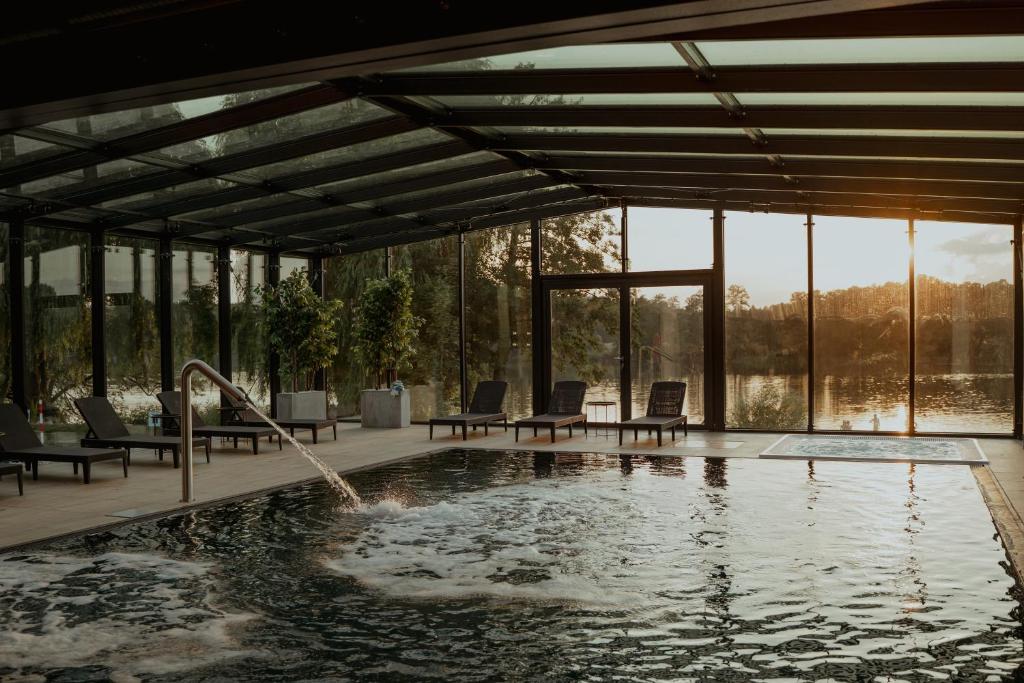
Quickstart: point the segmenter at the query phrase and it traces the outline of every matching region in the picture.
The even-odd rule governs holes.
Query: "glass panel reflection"
[[[636,272],[644,271],[709,269],[713,266],[712,212],[699,210],[643,207],[629,207],[628,212],[628,270]]]
[[[230,295],[231,299],[232,369],[232,381],[241,387],[266,410],[270,408],[269,385],[267,370],[269,354],[264,326],[261,324],[262,316],[259,288],[267,282],[267,256],[263,253],[233,248],[230,253],[231,265]]]
[[[552,383],[561,380],[581,380],[587,384],[586,402],[605,401],[614,403],[609,414],[609,421],[616,421],[622,414],[620,382],[621,362],[619,329],[620,311],[620,295],[618,289],[556,289],[550,293],[550,346]],[[604,420],[603,410],[594,415],[592,406],[588,412],[589,419]]]
[[[180,369],[186,361],[197,357],[215,368],[219,366],[218,351],[218,292],[216,274],[216,248],[206,246],[177,244],[172,258],[172,299],[173,367],[175,371],[175,386],[180,388]],[[194,404],[209,424],[219,424],[219,393],[209,381],[197,374],[193,379],[193,398]]]
[[[549,274],[562,274],[612,272],[621,271],[621,209],[616,209],[569,215],[543,220],[542,225],[542,271]]]

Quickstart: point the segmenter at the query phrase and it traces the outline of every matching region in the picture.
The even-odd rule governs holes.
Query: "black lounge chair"
[[[222,424],[228,425],[258,427],[270,427],[270,425],[251,409],[243,403],[223,393],[222,395],[227,405],[220,408]],[[314,445],[318,443],[318,430],[332,427],[334,440],[337,440],[337,418],[316,419],[293,418],[295,419],[275,419],[276,424],[287,430],[293,438],[296,430],[311,430]]]
[[[251,439],[253,454],[258,454],[259,439],[265,436],[273,437],[277,431],[270,427],[264,427],[229,425],[207,425],[193,405],[192,410],[192,435],[211,438],[216,437],[234,440],[234,448],[238,448],[238,439]],[[181,400],[181,391],[166,391],[158,394],[157,398],[165,412],[160,418],[163,426],[164,433],[180,434]],[[279,449],[283,448],[279,435]]]
[[[451,425],[453,436],[456,432],[456,427],[461,426],[462,440],[466,441],[468,428],[472,426],[475,432],[478,425],[483,425],[485,436],[489,434],[488,429],[490,423],[502,422],[506,433],[508,429],[507,413],[502,412],[502,407],[509,383],[503,381],[489,380],[478,382],[468,412],[442,417],[431,418],[429,422],[429,437],[433,439],[433,430],[435,425]]]
[[[0,478],[5,475],[12,474],[16,475],[19,496],[23,496],[23,477],[22,473],[24,468],[23,464],[19,462],[0,462]]]
[[[26,420],[20,408],[12,404],[0,405],[0,447],[6,457],[21,460],[27,468],[31,468],[33,479],[38,479],[39,461],[72,463],[76,475],[81,464],[84,484],[89,484],[91,480],[91,467],[94,462],[121,459],[124,477],[128,477],[128,453],[121,448],[88,448],[84,447],[44,445],[40,443],[36,435]],[[21,476],[19,475],[19,493],[22,493]]]
[[[656,430],[658,447],[662,445],[663,430],[670,429],[674,441],[677,426],[682,426],[684,435],[688,434],[687,425],[687,416],[682,413],[687,383],[675,381],[660,381],[652,383],[646,415],[617,424],[619,446],[622,445],[624,431],[630,429],[634,431],[634,441],[638,438],[639,430],[646,429],[650,433]]]
[[[520,427],[532,427],[536,437],[538,428],[549,428],[552,444],[555,440],[556,429],[565,426],[569,427],[569,436],[572,437],[572,425],[582,422],[585,433],[588,434],[586,416],[583,412],[583,407],[587,385],[581,381],[560,381],[555,383],[549,404],[547,413],[516,421],[515,426],[515,439],[518,443]]]
[[[116,447],[125,449],[130,465],[132,448],[153,450],[157,452],[159,460],[163,460],[164,451],[170,451],[174,468],[180,467],[180,436],[131,435],[106,397],[83,397],[73,402],[87,424],[89,431],[81,441],[82,447]],[[210,444],[207,438],[193,438],[193,445],[199,444],[205,448],[206,460],[210,463]]]

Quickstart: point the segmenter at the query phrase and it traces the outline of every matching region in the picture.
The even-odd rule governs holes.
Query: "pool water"
[[[1015,680],[1024,661],[1019,592],[1006,570],[1006,558],[969,467],[875,463],[769,461],[754,459],[652,458],[454,450],[354,474],[348,478],[369,504],[359,511],[345,511],[324,483],[64,541],[37,551],[0,555],[0,680],[418,680],[929,681]]]

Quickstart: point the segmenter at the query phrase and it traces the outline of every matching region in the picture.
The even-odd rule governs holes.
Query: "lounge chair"
[[[549,404],[547,413],[516,421],[515,426],[515,439],[518,443],[519,431],[520,427],[532,427],[536,437],[538,428],[549,428],[552,444],[555,440],[556,429],[565,426],[569,427],[569,436],[572,437],[572,425],[582,422],[586,435],[587,429],[586,415],[582,412],[587,387],[583,381],[560,381],[555,383]]]
[[[84,484],[89,484],[91,480],[91,465],[96,462],[119,459],[122,463],[124,477],[128,477],[128,453],[121,448],[93,448],[66,446],[42,445],[18,406],[11,404],[0,406],[0,445],[5,457],[22,461],[26,468],[31,468],[33,479],[38,479],[39,461],[72,463],[76,475],[81,464]],[[22,490],[21,477],[19,473],[19,494]],[[10,473],[5,469],[1,473]]]
[[[82,447],[113,447],[125,449],[130,465],[132,448],[153,450],[157,453],[159,460],[163,460],[164,451],[169,451],[172,456],[173,468],[180,467],[180,436],[131,435],[106,397],[83,397],[73,402],[87,424],[89,431],[81,441]],[[193,438],[193,444],[205,447],[206,459],[210,463],[210,444],[208,438]]]
[[[453,436],[456,431],[456,427],[461,427],[462,435],[462,440],[466,441],[468,427],[472,425],[474,432],[478,425],[483,425],[485,437],[488,433],[489,423],[502,422],[507,433],[508,427],[507,413],[502,412],[502,407],[508,386],[508,382],[502,381],[489,380],[478,382],[468,412],[442,417],[431,418],[429,422],[429,437],[433,439],[433,430],[435,425],[451,425]]]
[[[5,475],[12,474],[16,475],[19,496],[23,496],[23,477],[22,473],[24,468],[23,464],[19,462],[0,462],[0,478]]]
[[[263,427],[271,427],[268,423],[250,408],[243,403],[229,396],[222,394],[227,405],[220,408],[222,424],[240,426]],[[337,440],[337,418],[316,419],[293,418],[295,419],[275,419],[276,423],[283,428],[288,430],[293,438],[296,430],[311,430],[314,444],[318,443],[318,431],[328,427],[332,428],[334,439]]]
[[[237,448],[239,439],[251,439],[253,454],[258,454],[259,439],[265,436],[273,437],[277,431],[270,427],[264,427],[229,425],[207,425],[193,405],[192,410],[192,435],[211,438],[216,437],[233,439],[235,448]],[[182,405],[180,391],[167,391],[157,394],[157,398],[165,412],[160,416],[165,434],[169,432],[180,434],[180,421]],[[283,448],[279,435],[279,449]]]
[[[677,426],[682,426],[685,436],[687,432],[687,416],[682,413],[687,383],[674,381],[660,381],[652,383],[646,415],[617,424],[619,446],[622,445],[624,431],[630,429],[634,431],[634,441],[638,438],[639,431],[645,429],[650,433],[656,430],[658,447],[662,445],[663,430],[670,429],[674,441]]]

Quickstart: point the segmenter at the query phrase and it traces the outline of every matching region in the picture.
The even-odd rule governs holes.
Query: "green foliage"
[[[790,393],[783,394],[774,383],[765,383],[752,396],[737,399],[730,416],[729,424],[734,427],[741,428],[774,429],[793,429],[805,426],[806,414],[803,402],[798,396]]]
[[[313,290],[304,271],[298,270],[293,272],[276,286],[260,286],[265,336],[272,349],[280,356],[286,373],[290,378],[293,391],[312,388],[314,375],[316,371],[329,365],[338,351],[336,320],[342,308],[341,302],[320,298]]]
[[[412,311],[413,291],[410,273],[401,269],[387,277],[367,282],[354,320],[354,350],[361,362],[375,373],[378,386],[384,384],[386,371],[401,368],[414,354],[414,345],[422,320],[414,316]]]

